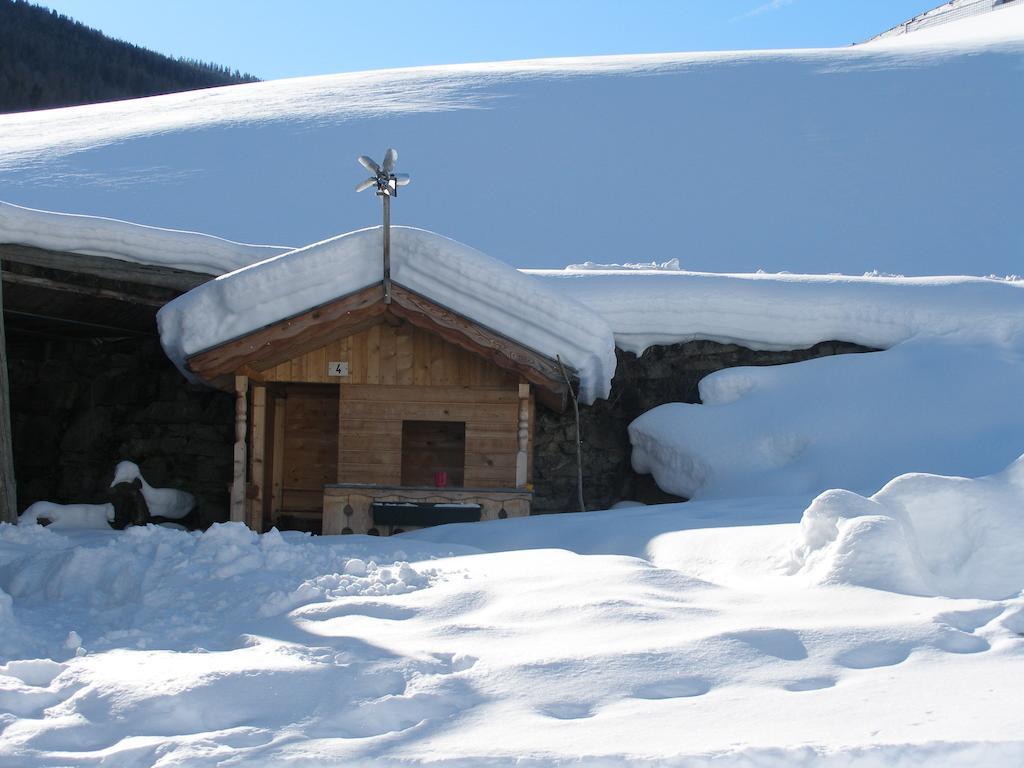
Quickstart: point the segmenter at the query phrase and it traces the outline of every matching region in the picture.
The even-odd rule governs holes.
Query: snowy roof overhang
[[[199,286],[164,307],[157,318],[165,350],[185,372],[214,385],[233,373],[255,373],[381,322],[409,322],[532,382],[547,403],[560,408],[569,389],[560,363],[578,383],[581,398],[586,402],[607,395],[615,365],[614,342],[608,325],[590,309],[554,292],[530,276],[459,243],[426,231],[396,226],[391,235],[391,302],[384,302],[381,228],[373,228],[350,233],[252,265]]]

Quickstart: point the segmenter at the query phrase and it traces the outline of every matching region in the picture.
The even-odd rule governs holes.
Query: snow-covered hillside
[[[516,62],[357,73],[262,83],[140,100],[0,117],[0,169],[6,201],[48,210],[75,211],[213,234],[244,242],[305,244],[378,222],[379,206],[372,196],[351,191],[362,176],[353,157],[397,146],[414,181],[395,206],[395,221],[439,231],[519,267],[553,267],[572,261],[639,261],[677,257],[691,270],[861,273],[873,269],[910,274],[1003,274],[1019,272],[1024,236],[1016,221],[1024,186],[1024,147],[1020,142],[1024,8],[1012,8],[892,41],[832,50],[673,54]]]

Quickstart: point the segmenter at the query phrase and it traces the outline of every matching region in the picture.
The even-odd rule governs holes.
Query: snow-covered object
[[[868,45],[879,48],[924,47],[933,49],[940,46],[960,48],[977,41],[1011,41],[1019,38],[1018,20],[1011,16],[1003,16],[1005,11],[1011,10],[1010,6],[1004,4],[1006,0],[958,0],[942,4],[916,16],[906,24],[895,27],[869,41]],[[1007,0],[1016,3],[1020,0]]]
[[[109,523],[113,521],[115,511],[112,504],[59,504],[47,501],[38,501],[29,506],[19,517],[19,524],[38,524],[42,521],[47,521],[51,528],[90,528],[109,529]]]
[[[218,275],[290,250],[286,247],[242,244],[205,234],[146,226],[108,218],[43,211],[0,202],[0,242],[106,257],[144,264],[162,266],[214,275]]]
[[[610,330],[597,314],[505,264],[464,245],[429,231],[393,226],[391,236],[391,273],[393,281],[553,359],[557,356],[579,373],[582,398],[588,402],[607,395],[615,368],[614,344]],[[282,255],[205,283],[161,308],[157,318],[164,350],[181,368],[187,357],[247,333],[382,281],[381,227],[353,232]]]
[[[724,369],[705,377],[698,386],[703,404],[666,404],[643,414],[629,426],[634,469],[652,473],[660,488],[692,499],[818,493],[830,488],[846,488],[870,494],[895,475],[910,472],[978,476],[998,471],[1024,450],[1024,338],[1013,346],[965,342],[948,338],[919,337],[882,352],[828,357],[789,365]]]
[[[841,340],[878,348],[890,347],[919,334],[956,334],[966,338],[1004,342],[1024,332],[1024,281],[949,276],[917,278],[823,275],[757,274],[716,274],[681,271],[568,268],[564,270],[524,270],[557,293],[593,309],[610,325],[618,347],[639,353],[651,345],[679,343],[699,338],[737,344],[756,349],[802,349],[827,340]]]
[[[862,273],[873,268],[908,274],[1004,274],[1020,271],[1019,201],[1024,197],[1024,158],[1016,127],[1024,123],[1019,77],[1024,40],[1024,7],[1011,7],[989,14],[992,23],[975,35],[967,22],[942,26],[943,40],[929,41],[930,31],[905,36],[905,42],[804,50],[717,52],[575,58],[427,67],[288,79],[86,106],[0,116],[0,167],[8,200],[46,210],[74,210],[254,242],[307,244],[379,220],[378,201],[350,191],[363,177],[354,158],[392,136],[416,182],[397,202],[394,221],[445,233],[519,267],[556,267],[572,262],[663,261],[678,255],[694,270]],[[486,171],[477,189],[462,158],[475,158]]]
[[[997,599],[1015,596],[1024,589],[1024,455],[999,474],[975,479],[909,473],[893,480],[869,499],[844,490],[830,490],[816,498],[803,514],[798,541],[794,549],[791,570],[817,583],[847,583],[912,594]]]
[[[120,461],[115,468],[114,477],[111,483],[111,487],[121,483],[130,483],[138,479],[141,484],[141,492],[146,502],[150,516],[163,517],[171,519],[180,519],[189,513],[195,506],[195,499],[193,495],[180,489],[168,488],[153,488],[142,475],[138,465],[130,461]]]

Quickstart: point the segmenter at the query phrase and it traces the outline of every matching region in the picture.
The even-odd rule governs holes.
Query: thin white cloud
[[[731,20],[735,21],[763,14],[764,13],[778,10],[786,6],[794,4],[797,0],[770,0],[762,4],[745,13],[738,15]]]

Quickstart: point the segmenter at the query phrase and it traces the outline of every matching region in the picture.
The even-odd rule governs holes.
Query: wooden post
[[[233,479],[231,490],[230,513],[231,522],[246,522],[246,463],[247,412],[248,376],[237,375],[235,379],[236,406],[235,419],[236,432],[234,448]]]
[[[0,522],[17,522],[17,508],[15,478],[13,463],[12,438],[12,426],[9,402],[9,389],[5,334],[3,316],[2,275],[0,275]]]
[[[271,475],[272,481],[272,495],[270,509],[270,523],[271,527],[276,525],[283,506],[283,485],[285,418],[286,412],[286,399],[282,397],[275,397],[273,408],[273,438]]]
[[[266,385],[254,383],[252,393],[251,460],[250,477],[256,494],[249,500],[246,524],[256,532],[263,532],[263,514],[265,491],[265,468],[266,420]]]
[[[520,383],[518,390],[519,401],[518,424],[518,451],[516,457],[516,488],[523,488],[527,486],[528,468],[528,457],[530,406],[530,383]]]

